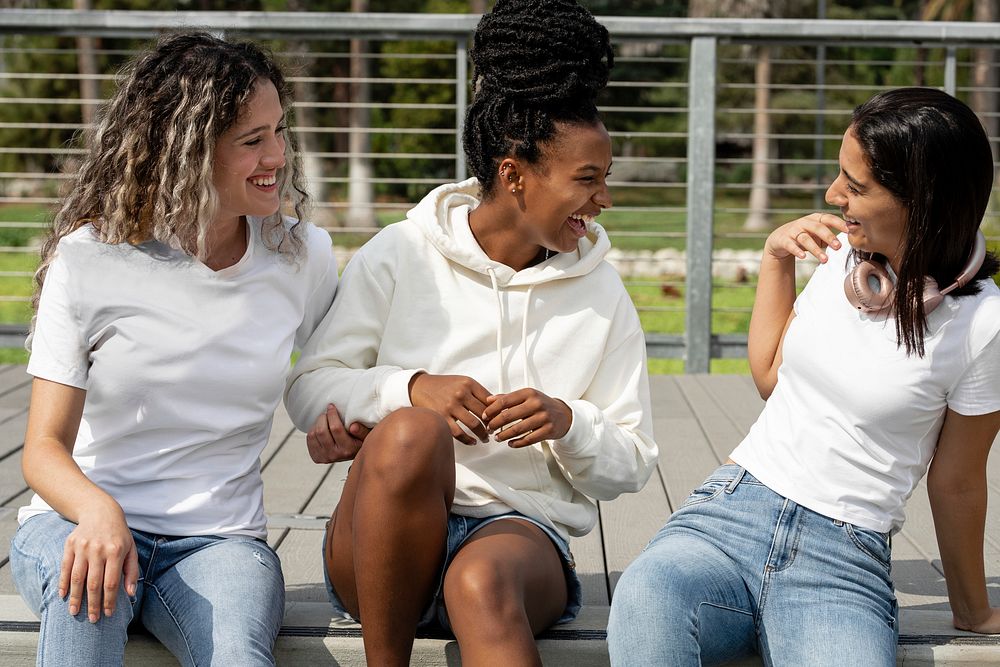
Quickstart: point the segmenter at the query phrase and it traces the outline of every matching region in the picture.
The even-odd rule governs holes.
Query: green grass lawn
[[[683,209],[683,189],[633,189],[616,198],[617,208],[602,213],[601,221],[608,231],[615,247],[630,250],[654,250],[668,247],[682,249],[685,245],[686,213]],[[682,334],[684,330],[684,287],[679,276],[629,280],[627,287],[640,313],[641,322],[647,333]],[[747,284],[717,284],[713,290],[712,331],[717,334],[747,333],[755,285]],[[27,246],[43,232],[38,226],[52,216],[48,207],[27,205],[0,205],[0,245],[10,248]],[[742,235],[744,197],[723,192],[717,197],[715,219],[716,246],[737,249],[759,249],[763,243],[763,235]],[[30,296],[32,292],[31,278],[26,276],[4,276],[5,272],[33,272],[37,259],[36,252],[0,252],[0,296]],[[32,313],[28,303],[0,301],[0,323],[27,323]],[[773,208],[806,211],[812,210],[811,195],[794,197],[775,197],[772,201]],[[746,359],[716,359],[711,362],[712,373],[748,373]],[[651,373],[683,373],[683,361],[678,359],[650,359],[649,366]],[[371,235],[334,233],[334,243],[354,247],[364,242]],[[0,350],[0,363],[22,363],[25,357],[22,350]],[[384,225],[401,219],[406,209],[401,205],[400,211],[381,211],[378,224]],[[654,206],[663,210],[651,211],[622,210],[643,205]],[[785,221],[775,213],[771,223],[776,224]],[[780,216],[789,220],[793,214]]]

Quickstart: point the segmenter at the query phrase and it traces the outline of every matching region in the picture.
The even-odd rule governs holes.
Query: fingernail
[[[128,586],[127,591],[130,596],[134,596],[136,592],[136,584],[133,583]]]
[[[93,624],[97,622],[99,620],[97,615],[95,614],[89,614],[88,617],[89,622]]]
[[[79,612],[79,607],[72,605],[70,605],[69,610],[70,614],[74,616],[78,614]]]
[[[105,608],[104,613],[105,616],[108,617],[112,616],[113,612],[114,611],[110,608]]]

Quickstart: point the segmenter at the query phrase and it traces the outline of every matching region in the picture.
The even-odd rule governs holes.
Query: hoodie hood
[[[587,274],[600,264],[610,248],[609,238],[602,226],[595,222],[587,222],[587,235],[579,240],[577,250],[569,253],[559,253],[537,265],[519,271],[489,258],[473,237],[468,223],[469,213],[480,204],[478,179],[471,178],[461,182],[442,185],[428,193],[407,215],[407,219],[415,223],[433,246],[451,261],[469,269],[492,277],[502,286],[534,285]]]

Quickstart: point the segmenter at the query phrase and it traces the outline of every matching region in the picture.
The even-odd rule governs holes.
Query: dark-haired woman
[[[899,615],[890,573],[890,536],[903,524],[905,502],[925,472],[955,627],[981,633],[1000,633],[1000,610],[989,606],[983,563],[987,455],[1000,426],[1000,291],[990,278],[999,268],[979,233],[993,182],[992,152],[980,122],[967,106],[939,90],[908,88],[882,93],[856,109],[839,152],[840,173],[825,196],[842,214],[814,213],[779,227],[766,240],[750,331],[750,361],[754,382],[767,402],[759,419],[728,461],[697,488],[623,575],[615,592],[608,629],[613,665],[711,665],[758,652],[768,665],[895,666]],[[802,294],[795,296],[794,263],[810,253],[821,262]]]
[[[354,459],[323,550],[334,608],[361,621],[369,665],[407,665],[416,627],[436,619],[455,632],[464,664],[541,664],[533,636],[553,623],[573,618],[580,606],[580,587],[566,540],[586,533],[596,524],[595,500],[638,490],[652,472],[657,452],[651,433],[643,333],[632,303],[615,271],[603,258],[609,247],[607,235],[593,219],[612,204],[607,186],[612,145],[595,107],[595,95],[606,83],[613,55],[606,30],[572,0],[500,0],[478,25],[475,38],[476,93],[465,123],[465,148],[476,179],[436,188],[401,222],[384,229],[351,260],[332,310],[309,342],[290,379],[286,402],[318,462]],[[330,402],[351,422],[375,426],[359,450],[337,448],[332,440],[342,432]]]
[[[288,196],[298,213],[304,201],[294,156],[285,137],[288,101],[283,76],[269,55],[252,44],[228,43],[203,33],[169,36],[133,62],[88,140],[89,152],[46,240],[37,277],[40,289],[28,371],[34,378],[23,458],[24,477],[37,494],[19,513],[20,526],[11,544],[12,571],[19,592],[41,619],[38,665],[121,665],[130,622],[142,623],[185,665],[269,665],[284,609],[284,586],[278,557],[267,543],[259,460],[284,383],[293,346],[302,344],[330,306],[338,277],[327,233],[279,214],[279,204]]]

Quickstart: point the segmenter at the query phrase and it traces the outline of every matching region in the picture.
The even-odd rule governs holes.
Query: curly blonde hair
[[[291,104],[284,76],[272,57],[260,47],[249,42],[230,43],[203,32],[168,35],[121,70],[119,89],[100,111],[94,128],[85,135],[89,151],[79,168],[41,249],[33,305],[36,310],[45,275],[61,238],[92,222],[102,242],[136,244],[151,240],[177,245],[189,254],[203,260],[207,255],[206,238],[218,206],[218,196],[212,182],[216,139],[237,122],[259,81],[270,81],[277,89],[283,110]],[[304,248],[299,223],[309,202],[290,132],[286,144],[286,166],[278,173],[280,198],[293,206],[296,220],[288,226],[279,211],[264,219],[262,238],[268,248],[291,259],[298,258]]]

